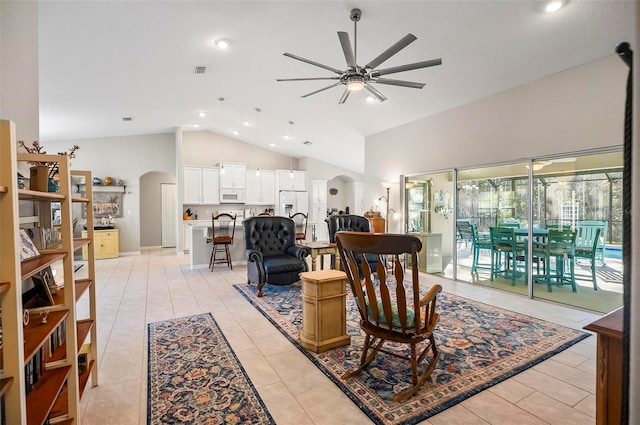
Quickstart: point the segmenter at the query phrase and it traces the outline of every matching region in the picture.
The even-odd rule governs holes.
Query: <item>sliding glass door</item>
[[[442,274],[447,277],[605,313],[622,305],[622,151],[559,157],[437,173],[426,173],[405,178],[405,224],[407,232],[418,235],[426,246],[420,271]]]

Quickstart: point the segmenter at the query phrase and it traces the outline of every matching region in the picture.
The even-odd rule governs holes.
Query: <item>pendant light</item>
[[[223,103],[225,99],[224,97],[219,97],[218,99],[220,102],[220,114],[221,118],[220,131],[220,135],[222,138],[220,142],[221,150],[221,158],[220,162],[221,166],[219,171],[221,175],[225,173],[224,166],[224,112]]]
[[[257,141],[257,145],[260,146],[260,141],[259,122],[259,114],[261,111],[261,109],[257,107],[255,108],[256,114],[256,125]],[[260,175],[260,171],[259,166],[257,166],[256,171],[256,176],[258,176]]]
[[[289,176],[292,180],[294,176],[292,168],[292,164],[293,146],[293,127],[294,123],[293,121],[289,121],[290,126],[291,124],[290,137],[290,171]]]

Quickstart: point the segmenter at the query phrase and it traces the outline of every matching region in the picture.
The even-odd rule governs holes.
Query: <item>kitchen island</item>
[[[208,267],[211,254],[212,244],[207,242],[207,238],[210,238],[212,233],[212,224],[211,220],[184,220],[183,225],[185,232],[185,245],[189,252],[189,264],[191,269]],[[246,262],[242,222],[239,218],[236,225],[233,244],[230,247],[231,255],[233,264],[242,264]],[[219,268],[226,268],[226,265],[219,266]]]

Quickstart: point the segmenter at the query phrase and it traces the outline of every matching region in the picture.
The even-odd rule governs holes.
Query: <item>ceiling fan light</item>
[[[355,79],[354,77],[354,79],[350,79],[347,84],[347,89],[350,91],[359,91],[363,89],[364,87],[364,81],[360,78]]]
[[[564,6],[564,1],[560,0],[550,0],[546,2],[545,7],[545,11],[549,13],[555,12],[557,11]]]

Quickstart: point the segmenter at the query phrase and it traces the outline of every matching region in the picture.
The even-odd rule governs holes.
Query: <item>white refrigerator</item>
[[[280,191],[279,194],[278,204],[275,211],[276,215],[288,217],[297,212],[301,212],[308,214],[309,209],[308,198],[308,192],[304,191]]]

